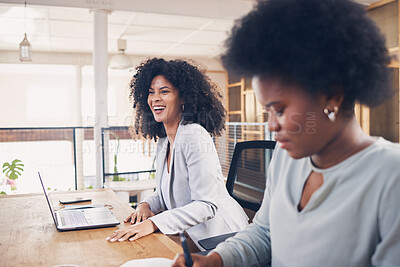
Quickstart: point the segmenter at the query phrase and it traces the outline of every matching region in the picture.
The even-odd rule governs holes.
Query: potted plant
[[[2,171],[5,175],[6,176],[3,180],[3,187],[5,188],[10,187],[10,190],[13,191],[17,189],[16,186],[16,178],[17,180],[20,175],[21,177],[23,170],[24,172],[24,165],[21,160],[17,159],[16,159],[11,162],[11,165],[9,162],[5,162],[2,167]],[[9,191],[7,190],[1,190],[0,194],[6,194],[6,191]]]

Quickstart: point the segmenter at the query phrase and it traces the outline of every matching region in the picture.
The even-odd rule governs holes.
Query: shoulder
[[[400,144],[398,143],[394,143],[385,139],[382,137],[378,137],[377,142],[376,140],[375,144],[377,147],[382,149],[391,153],[394,153],[400,155]]]
[[[379,158],[379,161],[384,162],[393,163],[398,165],[400,162],[400,144],[388,141],[381,137],[379,137],[377,141],[373,144],[373,149],[371,149],[371,153],[374,157]]]
[[[399,169],[400,161],[400,144],[391,142],[384,139],[381,137],[373,144],[374,148],[371,155],[369,163],[373,171],[370,171],[376,173],[375,177],[380,179],[375,179],[383,188],[381,200],[382,201],[383,209],[381,210],[387,210],[400,200],[400,167]],[[394,209],[398,210],[397,207]]]
[[[211,137],[204,127],[199,124],[195,123],[191,123],[189,124],[185,124],[187,125],[181,124],[179,126],[178,133],[179,137],[181,140],[185,140],[190,139],[191,141],[198,140],[211,139]]]
[[[208,132],[200,125],[196,123],[191,123],[193,124],[180,125],[174,143],[175,151],[179,151],[185,153],[215,153],[215,146],[212,138]]]
[[[207,133],[206,129],[204,127],[197,123],[190,123],[186,124],[180,124],[179,127],[184,131],[194,131],[200,133]]]
[[[393,172],[400,172],[400,168],[398,168],[400,163],[400,144],[388,141],[381,137],[379,137],[377,141],[372,145],[373,147],[369,152],[369,157],[373,160],[373,164],[379,166],[379,165]]]

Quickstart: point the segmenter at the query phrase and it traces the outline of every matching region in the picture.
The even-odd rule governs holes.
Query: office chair
[[[255,213],[260,208],[265,187],[267,171],[276,142],[274,141],[258,140],[260,141],[246,141],[237,143],[235,146],[227,179],[226,186],[228,192],[241,206],[245,211],[247,209],[252,211],[252,214],[246,212],[251,221]],[[198,241],[199,243],[206,251],[200,254],[206,255],[211,250],[215,248],[219,243],[236,234],[235,232],[203,239]]]
[[[257,141],[247,141],[236,143],[227,179],[226,186],[228,193],[244,208],[257,212],[260,207],[265,187],[267,170],[276,141],[259,140]]]

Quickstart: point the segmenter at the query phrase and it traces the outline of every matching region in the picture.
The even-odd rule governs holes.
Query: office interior
[[[228,172],[234,146],[239,141],[274,139],[267,129],[267,115],[257,102],[251,87],[251,80],[228,74],[218,58],[224,52],[223,43],[235,21],[252,9],[256,0],[186,1],[179,0],[163,1],[116,0],[102,1],[0,0],[0,111],[0,165],[18,159],[24,164],[24,170],[13,186],[2,183],[2,191],[6,194],[18,194],[41,192],[36,175],[38,169],[44,172],[50,189],[56,191],[62,191],[111,187],[125,201],[134,203],[154,190],[154,168],[155,142],[131,139],[129,131],[133,116],[132,104],[129,100],[129,83],[134,73],[134,67],[147,58],[155,57],[194,60],[204,68],[207,74],[220,88],[223,93],[227,115],[226,132],[220,137],[215,137],[215,142],[225,177]],[[372,135],[380,135],[393,142],[400,142],[399,112],[399,46],[400,8],[398,0],[356,0],[364,5],[385,36],[388,50],[393,57],[390,67],[393,72],[393,84],[397,92],[390,100],[378,107],[371,109],[356,104],[355,114],[364,131]],[[265,160],[260,163],[259,154],[248,157],[248,168],[265,176]],[[31,61],[21,61],[19,47],[25,33],[31,46]],[[122,66],[115,66],[113,60],[119,56],[130,62]],[[141,187],[136,186],[140,181]]]

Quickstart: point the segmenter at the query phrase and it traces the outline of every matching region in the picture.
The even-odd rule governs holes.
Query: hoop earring
[[[327,115],[328,119],[332,122],[334,122],[336,120],[336,116],[338,112],[338,108],[339,107],[335,106],[333,107],[333,111],[329,111],[327,107],[324,108],[324,114]]]

